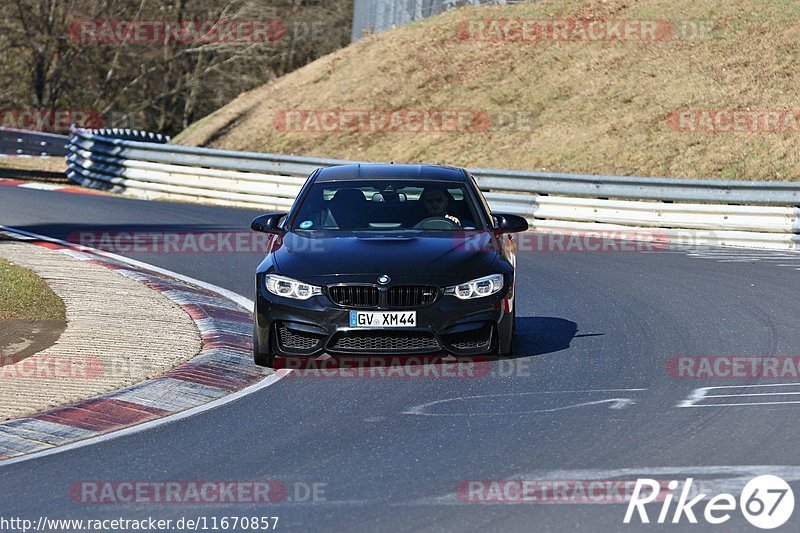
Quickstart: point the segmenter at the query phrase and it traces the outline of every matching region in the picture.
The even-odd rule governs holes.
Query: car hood
[[[310,236],[290,232],[284,235],[273,251],[273,260],[279,272],[284,275],[310,282],[330,283],[337,279],[349,281],[359,280],[375,282],[377,275],[387,274],[396,282],[401,280],[408,283],[431,281],[435,279],[464,281],[492,273],[491,269],[498,256],[497,246],[492,244],[494,237],[488,232],[445,232],[429,234],[422,236],[401,236],[367,232],[314,234]]]

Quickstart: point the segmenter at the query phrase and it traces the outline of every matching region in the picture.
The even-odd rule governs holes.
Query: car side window
[[[490,224],[494,227],[496,227],[496,223],[493,216],[490,208],[487,201],[484,196],[475,178],[472,174],[468,174],[470,180],[473,186],[480,203],[483,207],[485,213]]]

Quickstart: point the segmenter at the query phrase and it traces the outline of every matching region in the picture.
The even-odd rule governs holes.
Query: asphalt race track
[[[244,398],[196,416],[114,440],[0,468],[1,515],[32,518],[161,518],[243,516],[279,516],[279,529],[362,531],[466,530],[567,531],[694,530],[685,518],[681,526],[623,525],[626,504],[475,503],[459,497],[456,489],[467,480],[635,479],[643,476],[666,480],[692,477],[724,484],[724,480],[776,472],[800,491],[800,454],[800,405],[791,394],[743,397],[749,384],[794,383],[799,379],[770,380],[747,378],[691,379],[672,377],[666,367],[673,356],[733,356],[796,355],[800,350],[800,257],[789,254],[771,260],[769,253],[729,250],[698,252],[688,249],[662,252],[520,253],[518,260],[518,334],[515,360],[494,362],[491,374],[473,378],[287,378]],[[246,231],[256,211],[78,195],[7,187],[0,189],[0,224],[60,238],[76,231],[187,230]],[[83,480],[257,480],[278,480],[288,487],[289,499],[273,505],[159,505],[81,504],[70,499],[70,487]],[[261,258],[258,253],[135,254],[131,257],[221,286],[253,299],[253,270]],[[696,388],[733,385],[723,398],[680,407]],[[752,531],[737,509],[722,531]],[[303,501],[302,488],[316,485],[325,491],[315,502]],[[649,513],[653,522],[659,505]]]

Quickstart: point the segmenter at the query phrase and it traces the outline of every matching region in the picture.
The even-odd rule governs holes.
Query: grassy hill
[[[366,38],[271,83],[244,94],[183,132],[174,142],[187,145],[379,161],[450,163],[456,165],[551,171],[696,178],[782,180],[800,179],[800,4],[778,0],[752,0],[740,3],[727,0],[549,0],[528,5],[463,8]],[[384,131],[366,127],[320,131],[313,120],[326,110],[395,112],[402,117],[413,111],[438,110],[471,113],[476,120],[460,131]],[[498,38],[492,29],[512,27],[498,19],[560,22],[571,30],[546,30],[542,41]],[[579,34],[572,19],[603,19],[630,29],[630,36],[595,41]],[[655,34],[635,30],[636,23],[657,25]]]

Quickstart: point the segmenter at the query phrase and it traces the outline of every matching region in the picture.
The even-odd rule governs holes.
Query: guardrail
[[[4,128],[0,128],[0,155],[23,156],[46,156],[63,157],[68,154],[66,146],[69,136],[48,133]]]
[[[162,144],[168,143],[172,138],[166,135],[138,130],[132,129],[110,128],[99,128],[97,129],[84,129],[84,131],[93,135],[103,137],[107,137],[117,139],[155,143]]]
[[[660,234],[674,242],[795,249],[800,241],[800,210],[800,183],[694,180],[563,174],[487,169],[471,169],[493,210],[522,215],[529,219],[533,228],[544,231],[617,232],[657,228]],[[68,144],[68,177],[85,186],[123,192],[146,198],[196,201],[265,209],[286,209],[291,205],[307,176],[316,168],[351,163],[355,161],[219,150],[125,140],[74,129]]]

